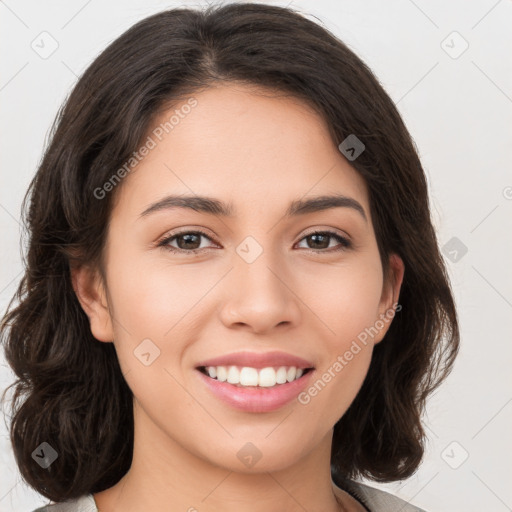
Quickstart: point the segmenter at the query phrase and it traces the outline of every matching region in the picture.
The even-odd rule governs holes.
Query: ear
[[[114,338],[111,316],[108,307],[107,296],[102,278],[97,270],[94,270],[88,266],[84,265],[71,268],[71,279],[74,291],[84,311],[88,316],[92,334],[97,340],[105,342],[112,342]]]
[[[375,322],[375,326],[379,331],[374,340],[374,344],[379,343],[383,339],[389,328],[396,312],[399,296],[404,274],[404,264],[402,260],[398,255],[393,253],[389,258],[389,266],[384,276],[384,281],[381,299],[379,305],[379,315]]]

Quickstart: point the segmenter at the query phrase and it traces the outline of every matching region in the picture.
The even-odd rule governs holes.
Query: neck
[[[177,510],[192,512],[222,511],[227,512],[266,512],[273,510],[292,512],[299,510],[318,510],[333,512],[359,510],[349,495],[336,489],[332,483],[330,469],[330,455],[332,439],[331,429],[315,449],[307,453],[294,464],[272,470],[257,462],[247,471],[234,470],[216,465],[210,461],[200,457],[171,438],[150,419],[140,407],[134,407],[135,431],[132,465],[123,478],[111,488],[93,495],[100,512],[133,512],[143,510],[158,512]]]

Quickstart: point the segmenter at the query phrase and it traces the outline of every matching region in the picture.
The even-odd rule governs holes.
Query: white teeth
[[[258,372],[255,368],[247,367],[243,367],[240,372],[240,384],[244,386],[257,386],[259,379]]]
[[[280,366],[282,367],[268,367],[260,369],[249,367],[243,367],[231,366],[227,367],[223,366],[211,366],[206,368],[206,373],[212,378],[235,385],[244,386],[249,386],[272,387],[276,385],[294,381],[302,376],[305,371],[301,368]]]
[[[227,380],[227,372],[225,367],[221,366],[217,367],[216,366],[217,380],[223,382]]]
[[[276,371],[271,367],[260,369],[259,374],[258,385],[261,387],[271,387],[276,385]]]
[[[276,383],[278,384],[282,384],[286,382],[287,382],[287,368],[285,367],[280,367],[276,373]]]
[[[230,366],[228,370],[227,375],[227,382],[231,384],[238,384],[240,381],[240,373],[238,369],[234,366]]]

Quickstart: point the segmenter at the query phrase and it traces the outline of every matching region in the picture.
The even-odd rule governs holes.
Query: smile
[[[231,366],[209,366],[199,368],[203,373],[213,379],[240,387],[265,387],[267,388],[281,385],[292,382],[298,379],[305,373],[311,370],[311,368],[304,369],[293,366],[267,367],[260,369],[244,366],[245,367]]]
[[[300,369],[293,367],[280,367],[276,369],[271,367],[263,368],[259,370],[249,367],[238,368],[233,366],[227,368],[222,366],[218,367],[198,367],[196,372],[209,392],[223,403],[241,411],[253,413],[261,413],[275,411],[292,402],[308,385],[314,373],[314,368]],[[240,383],[240,379],[244,382],[252,382],[252,385],[245,385]],[[284,383],[277,383],[283,380],[286,371],[286,379]],[[232,383],[228,382],[228,375],[232,381],[239,381]],[[259,383],[254,385],[256,376]],[[293,379],[288,382],[288,375]]]

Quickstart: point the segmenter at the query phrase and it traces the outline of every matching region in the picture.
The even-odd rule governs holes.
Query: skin
[[[322,119],[303,102],[241,85],[232,84],[208,89],[194,96],[198,103],[122,182],[113,208],[105,250],[105,284],[94,269],[84,266],[72,271],[75,292],[89,318],[92,333],[99,342],[114,343],[123,373],[134,395],[135,440],[132,467],[118,484],[93,496],[101,512],[169,511],[318,511],[364,511],[358,502],[333,484],[329,470],[333,427],[355,398],[368,371],[374,344],[381,342],[391,322],[388,322],[306,406],[294,400],[274,412],[253,413],[236,410],[210,394],[194,368],[198,361],[233,352],[282,350],[313,362],[318,377],[349,349],[354,339],[397,302],[404,269],[399,256],[391,255],[391,278],[385,281],[370,214],[366,183],[335,146]],[[237,212],[231,219],[177,207],[138,217],[149,205],[171,193],[206,195],[231,203]],[[368,221],[353,208],[339,207],[285,219],[284,213],[292,200],[337,192],[360,202]],[[173,253],[156,243],[177,231],[189,232],[199,228],[209,235],[188,242],[174,238],[170,246],[200,248],[196,255]],[[264,251],[253,263],[247,263],[235,250],[248,235],[254,238]],[[161,353],[148,367],[133,355],[137,346],[148,337]],[[237,458],[237,453],[248,441],[256,446],[262,458],[249,469]],[[330,230],[353,241],[353,247],[347,250],[333,237],[316,244],[308,235],[317,230]],[[168,119],[176,106],[156,120],[155,126]]]

